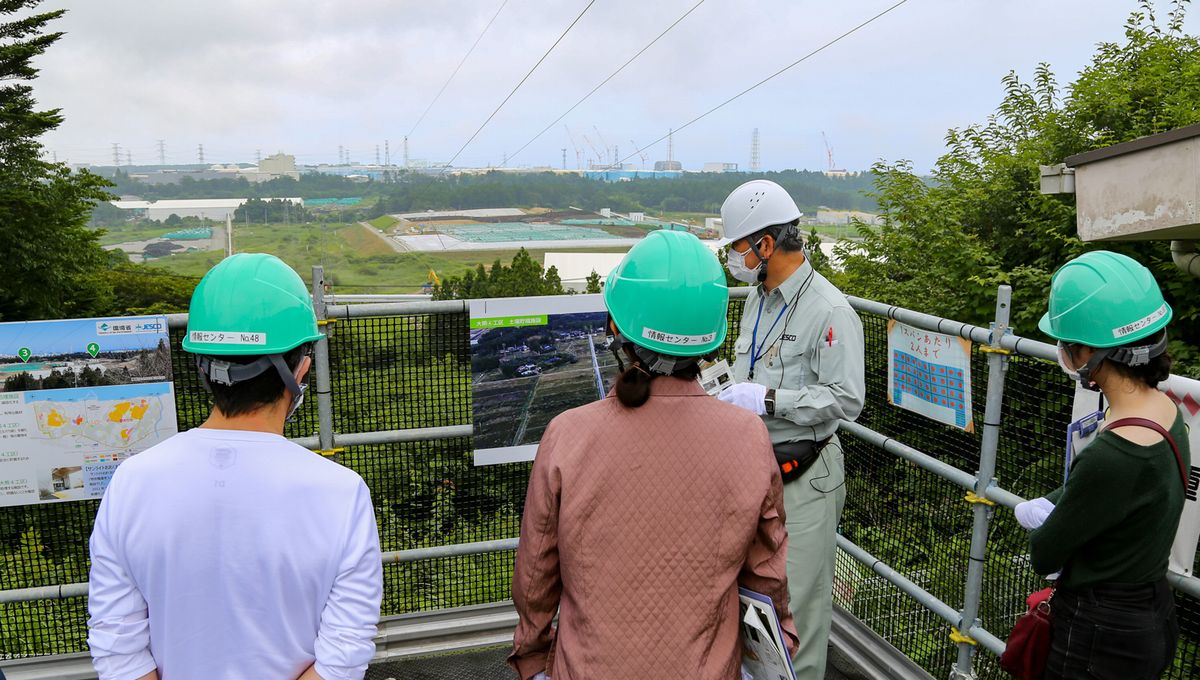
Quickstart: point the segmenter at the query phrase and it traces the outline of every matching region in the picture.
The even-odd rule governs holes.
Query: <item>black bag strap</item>
[[[1117,420],[1106,426],[1105,430],[1109,430],[1124,426],[1141,427],[1155,431],[1165,439],[1173,450],[1179,469],[1185,492],[1187,492],[1189,485],[1189,473],[1187,467],[1184,463],[1177,444],[1171,434],[1157,422],[1145,418],[1131,417]]]

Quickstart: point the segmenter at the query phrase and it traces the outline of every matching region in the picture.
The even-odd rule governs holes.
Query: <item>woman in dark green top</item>
[[[1178,527],[1190,461],[1186,427],[1177,406],[1156,387],[1170,375],[1171,360],[1166,351],[1166,327],[1173,315],[1149,270],[1122,254],[1098,251],[1085,254],[1060,268],[1052,279],[1048,313],[1041,319],[1040,329],[1059,341],[1059,358],[1064,370],[1087,388],[1103,392],[1108,403],[1107,424],[1131,417],[1151,421],[1143,426],[1120,426],[1104,430],[1073,461],[1067,483],[1047,496],[1019,505],[1017,515],[1022,524],[1031,529],[1030,550],[1033,569],[1042,574],[1061,573],[1052,603],[1053,630],[1046,680],[1068,679],[1132,680],[1158,678],[1173,660],[1178,629],[1171,590],[1166,580],[1169,554]],[[1180,450],[1178,456],[1159,429],[1170,434]]]

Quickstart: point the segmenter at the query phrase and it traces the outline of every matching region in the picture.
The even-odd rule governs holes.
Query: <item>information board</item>
[[[970,432],[974,431],[971,391],[971,342],[960,337],[926,331],[892,320],[888,324],[888,379],[887,392],[889,403],[920,414],[939,422]]]
[[[476,465],[532,461],[544,429],[551,419],[564,411],[605,397],[618,373],[615,359],[606,348],[606,312],[601,294],[470,300],[470,342],[472,357],[473,421]]]
[[[169,437],[178,431],[166,317],[160,316],[0,323],[0,506],[100,498],[119,462]]]

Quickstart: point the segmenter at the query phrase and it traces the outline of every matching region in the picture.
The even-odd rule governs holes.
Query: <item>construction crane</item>
[[[630,142],[635,150],[639,150],[635,152],[640,156],[641,160],[641,168],[644,169],[647,162],[648,158],[646,154],[640,150],[641,148],[635,141],[631,139]]]
[[[570,142],[575,152],[577,169],[582,169],[582,151],[576,142],[568,126],[564,124],[564,128],[566,131]]]
[[[582,135],[584,141],[591,149],[595,157],[598,164],[602,166],[605,162],[604,157],[587,136],[586,133]]]
[[[600,142],[605,151],[603,160],[602,161],[611,167],[615,160],[610,157],[609,155],[611,151],[612,147],[608,146],[603,136],[596,125],[592,125]]]
[[[822,136],[827,155],[827,171],[824,173],[828,176],[839,176],[847,174],[845,170],[836,168],[833,155],[833,151],[826,135],[822,130]]]

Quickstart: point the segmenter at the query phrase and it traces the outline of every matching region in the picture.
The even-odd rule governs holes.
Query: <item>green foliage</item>
[[[459,277],[449,277],[434,289],[434,300],[537,296],[565,294],[557,269],[552,266],[546,270],[522,247],[513,258],[511,265],[504,265],[498,258],[488,270],[483,264]]]
[[[263,224],[274,222],[295,223],[312,221],[312,214],[302,206],[294,205],[287,199],[268,199],[250,198],[240,206],[236,208],[233,217],[233,222]]]
[[[1050,275],[1065,261],[1091,249],[1104,248],[1128,254],[1151,268],[1177,314],[1172,330],[1178,372],[1200,376],[1195,338],[1200,337],[1200,286],[1173,265],[1166,242],[1084,244],[1076,235],[1073,199],[1039,194],[1039,165],[1060,162],[1069,155],[1200,122],[1200,40],[1181,32],[1186,1],[1174,1],[1165,27],[1158,24],[1150,0],[1143,0],[1126,24],[1123,42],[1103,43],[1074,83],[1060,89],[1048,65],[1039,65],[1030,84],[1011,73],[1003,79],[1004,99],[985,123],[947,132],[947,152],[936,163],[931,184],[916,176],[907,161],[876,165],[875,197],[882,213],[881,226],[857,225],[864,241],[841,244],[846,269],[838,281],[847,292],[979,324],[991,318],[997,284],[1014,286],[1013,326],[1021,334],[1036,334],[1036,320],[1043,314]]]
[[[599,273],[594,270],[586,277],[586,284],[585,293],[590,294],[597,294],[602,292],[602,279]]]
[[[306,199],[353,196],[374,197],[351,213],[368,221],[387,214],[425,210],[462,209],[512,206],[579,207],[594,210],[607,207],[620,211],[684,211],[714,214],[729,191],[752,176],[744,173],[688,173],[676,179],[636,179],[628,182],[608,183],[572,174],[547,173],[518,175],[496,172],[475,176],[432,176],[405,173],[392,182],[353,182],[341,177],[311,173],[301,175],[300,179],[282,178],[254,184],[243,178],[196,180],[185,176],[179,183],[148,185],[116,170],[111,176],[119,195],[135,195],[147,200],[175,198],[222,198],[299,196]],[[805,212],[814,212],[819,207],[871,210],[875,204],[864,192],[870,188],[872,179],[869,173],[840,178],[826,177],[822,172],[786,171],[753,175],[772,179],[786,188]]]
[[[106,199],[105,180],[86,172],[72,173],[65,165],[42,162],[40,136],[56,128],[63,121],[57,110],[38,111],[28,81],[36,78],[37,70],[31,62],[61,37],[62,33],[43,33],[47,24],[65,12],[58,10],[0,24],[0,80],[6,84],[0,88],[0,260],[5,261],[5,275],[0,282],[0,318],[14,319],[54,317],[86,310],[94,294],[83,286],[85,274],[103,263],[104,254],[96,242],[97,233],[85,228],[93,201]],[[6,3],[0,10],[9,15],[38,5],[36,1]]]

